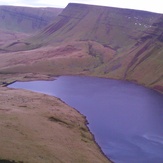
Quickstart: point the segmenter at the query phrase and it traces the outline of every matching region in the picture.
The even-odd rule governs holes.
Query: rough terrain
[[[98,151],[100,151],[98,147],[94,142],[93,137],[88,130],[86,126],[86,122],[85,117],[81,116],[78,112],[68,106],[58,99],[44,94],[40,94],[28,91],[15,89],[11,89],[3,87],[0,87],[0,135],[1,133],[0,142],[0,160],[13,160],[16,162],[20,161],[24,163],[59,163],[91,163],[89,162],[98,163],[106,163],[110,162]]]
[[[23,90],[10,89],[6,87],[8,84],[18,80],[24,81],[37,80],[49,80],[54,79],[54,75],[50,76],[44,73],[39,73],[32,71],[29,73],[0,73],[0,147],[1,145],[0,154],[0,163],[77,163],[88,163],[92,162],[97,163],[106,163],[110,162],[103,154],[97,144],[95,143],[94,138],[86,126],[87,122],[85,117],[77,112],[75,109],[71,108],[59,99],[45,95]],[[61,9],[45,8],[30,8],[22,7],[0,6],[0,18],[1,22],[0,27],[0,35],[1,33],[0,43],[1,47],[6,44],[21,40],[34,34],[33,33],[38,31],[52,21],[54,21],[56,16],[63,10]],[[2,69],[12,65],[17,64],[17,61],[23,64],[26,62],[32,63],[38,59],[38,56],[41,60],[40,53],[45,55],[44,51],[40,51],[33,55],[32,59],[30,54],[29,59],[24,56],[24,59],[20,57],[20,61],[17,60],[18,56],[24,53],[15,54],[15,59],[7,55],[0,54],[0,64]]]
[[[40,20],[45,25],[44,21],[38,17],[43,10],[32,11],[25,8],[14,8],[14,11],[25,12],[25,16],[19,18],[20,14],[11,14],[11,9],[7,7],[0,7],[0,18],[2,22],[0,28],[1,39],[0,40],[0,117],[0,147],[0,160],[15,160],[15,162],[32,163],[55,163],[102,163],[109,162],[95,143],[92,136],[85,125],[85,118],[76,111],[65,104],[57,98],[24,90],[9,89],[3,86],[18,80],[24,81],[35,80],[49,80],[58,75],[89,75],[108,78],[114,78],[120,80],[127,80],[141,84],[161,92],[163,91],[163,15],[149,12],[88,5],[74,4],[69,4],[51,23],[44,28],[35,28],[39,27]],[[36,18],[39,22],[37,25],[32,23]],[[13,19],[13,26],[7,24]],[[29,13],[33,14],[32,19],[29,19]],[[25,26],[26,18],[29,26]],[[36,29],[37,34],[31,34]],[[7,27],[6,31],[5,22]]]

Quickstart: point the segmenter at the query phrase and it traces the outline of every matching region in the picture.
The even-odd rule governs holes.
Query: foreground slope
[[[39,33],[26,39],[17,41],[1,47],[1,52],[6,54],[1,54],[2,62],[4,63],[0,64],[1,72],[5,72],[9,73],[14,72],[38,72],[56,75],[67,74],[85,74],[134,81],[161,91],[163,90],[163,66],[162,62],[163,52],[163,15],[149,12],[133,10],[115,8],[96,6],[77,4],[69,4],[63,11],[54,21],[54,22]]]
[[[85,124],[86,122],[85,118],[76,111],[68,106],[58,99],[47,95],[41,94],[36,93],[28,91],[5,88],[0,87],[0,136],[0,162],[4,162],[8,160],[15,160],[9,162],[14,163],[80,163],[110,163],[100,152],[99,148],[94,142],[93,137],[88,130]]]

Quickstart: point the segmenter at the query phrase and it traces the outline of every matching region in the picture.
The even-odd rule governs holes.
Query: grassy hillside
[[[163,66],[162,62],[163,52],[163,15],[149,12],[133,10],[115,8],[96,6],[77,4],[69,4],[58,16],[53,23],[45,28],[39,33],[29,38],[13,42],[4,46],[1,46],[1,52],[6,54],[0,54],[4,64],[0,64],[1,72],[15,73],[18,72],[24,73],[29,72],[37,72],[55,75],[68,74],[82,74],[113,78],[134,81],[161,91],[163,86]]]
[[[77,41],[89,41],[89,40],[97,42],[104,46],[109,47],[115,50],[119,50],[122,48],[128,48],[135,44],[140,38],[143,35],[152,28],[153,24],[157,22],[162,15],[148,12],[122,9],[106,7],[95,6],[78,4],[69,4],[63,11],[55,20],[53,23],[44,29],[38,34],[24,41],[29,44],[21,49],[22,50],[31,49],[51,44],[59,44],[64,42]],[[13,46],[13,50],[20,50]]]
[[[1,46],[7,43],[8,42],[13,42],[13,41],[22,39],[27,37],[28,35],[29,37],[29,34],[17,32],[12,31],[8,30],[1,30],[0,28],[0,37],[1,35],[0,40],[0,46]]]
[[[53,21],[58,14],[62,11],[62,9],[56,8],[35,8],[25,7],[7,6],[0,6],[0,29],[4,30],[8,30],[12,31],[28,33],[33,33],[43,28]]]

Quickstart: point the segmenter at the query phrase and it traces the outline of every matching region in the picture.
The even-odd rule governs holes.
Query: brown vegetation
[[[69,4],[63,11],[54,21],[40,32],[25,39],[26,34],[18,33],[1,30],[0,49],[0,85],[5,86],[17,80],[25,81],[42,79],[48,80],[57,75],[87,75],[133,81],[154,89],[163,93],[163,36],[163,15],[148,12],[87,5],[75,4]],[[109,162],[100,152],[85,124],[85,118],[56,98],[23,90],[17,90],[0,87],[0,111],[1,115],[0,122],[1,128],[0,147],[0,160],[13,160],[16,162],[20,161],[34,163],[56,162],[89,163],[102,163]],[[18,27],[29,27],[18,21],[22,26]],[[19,17],[15,17],[15,23]]]
[[[35,93],[28,91],[22,90],[18,90],[0,87],[0,123],[1,127],[0,134],[1,132],[0,143],[0,160],[6,160],[6,163],[8,163],[7,160],[15,160],[10,162],[16,163],[20,162],[27,163],[62,163],[60,162],[69,163],[88,163],[92,162],[97,163],[106,163],[110,162],[98,151],[100,151],[98,147],[94,142],[93,138],[85,124],[86,122],[85,118],[76,111],[68,106],[58,99],[47,95]]]

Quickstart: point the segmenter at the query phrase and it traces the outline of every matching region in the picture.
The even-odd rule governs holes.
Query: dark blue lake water
[[[53,81],[43,81],[21,82],[17,82],[8,86],[14,88],[21,88],[38,92],[49,94],[60,98],[69,105],[75,108],[87,117],[89,124],[88,126],[95,137],[96,141],[107,156],[109,158],[116,163],[163,163],[163,95],[157,92],[129,82],[106,79],[91,77],[69,76],[62,76]]]

